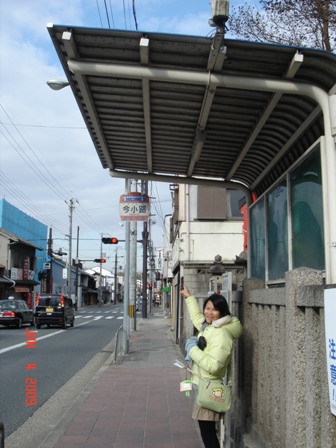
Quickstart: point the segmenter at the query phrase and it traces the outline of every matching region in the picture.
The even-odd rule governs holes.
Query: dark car
[[[73,328],[75,320],[75,311],[74,306],[72,300],[67,297],[63,295],[57,294],[50,294],[48,295],[42,295],[38,296],[35,309],[35,315],[36,325],[38,329],[43,325],[51,326],[52,325],[61,326],[64,330],[69,323]]]
[[[0,325],[9,326],[16,326],[17,328],[21,328],[23,324],[29,324],[34,327],[35,323],[34,311],[30,309],[25,301],[21,300],[12,299],[10,300],[0,300]]]

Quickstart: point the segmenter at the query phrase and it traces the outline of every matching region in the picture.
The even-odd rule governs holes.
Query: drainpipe
[[[9,271],[8,267],[9,261],[9,255],[10,249],[9,251],[10,246],[10,242],[8,245],[7,243],[7,259],[6,263],[7,267],[6,268],[7,272]],[[17,283],[13,280],[4,275],[3,276],[3,277],[13,283],[14,284],[10,287],[14,288],[16,284]]]
[[[3,274],[3,279],[4,277],[7,281],[8,280],[14,284],[10,287],[13,288],[14,288],[16,284],[16,282],[4,275]]]

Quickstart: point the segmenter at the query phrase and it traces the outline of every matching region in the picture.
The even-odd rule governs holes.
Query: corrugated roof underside
[[[84,76],[88,94],[91,98],[99,127],[95,128],[76,81],[76,76],[70,73],[67,67],[68,58],[62,40],[62,31],[71,30],[79,61],[127,65],[141,67],[140,41],[143,36],[149,39],[148,54],[148,67],[165,68],[206,73],[213,40],[208,38],[135,32],[55,26],[49,30],[87,125],[103,167],[108,167],[111,159],[114,169],[144,172],[150,171],[148,161],[150,156],[154,173],[187,175],[190,165],[207,85],[181,83],[153,80],[149,82],[149,117],[145,117],[143,84],[141,79],[129,79],[126,72],[122,77]],[[215,92],[209,113],[206,119],[206,136],[200,156],[193,166],[192,176],[224,178],[231,172],[233,180],[240,181],[247,185],[252,185],[259,179],[254,191],[259,194],[271,185],[324,131],[321,116],[312,120],[310,125],[300,133],[297,132],[317,106],[315,102],[307,97],[296,95],[282,95],[252,142],[246,146],[264,114],[273,94],[250,89],[242,90],[219,86]],[[294,76],[293,82],[312,83],[328,92],[334,86],[336,75],[336,57],[324,52],[288,47],[227,40],[225,58],[220,73],[241,79],[248,78],[284,80],[296,51],[303,53],[303,61]],[[99,142],[105,140],[109,161]],[[146,124],[150,131],[146,141]],[[275,157],[279,158],[276,163],[271,164]],[[236,163],[244,150],[243,158]]]

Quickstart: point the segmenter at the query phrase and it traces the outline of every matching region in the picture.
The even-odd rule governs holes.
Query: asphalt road
[[[50,328],[44,327],[37,331],[35,327],[26,326],[21,329],[0,327],[0,362],[1,366],[0,393],[0,421],[4,422],[6,437],[15,431],[35,413],[39,407],[51,397],[113,339],[117,330],[123,323],[123,305],[104,305],[100,307],[88,307],[77,311],[75,324],[73,328],[69,327],[65,330],[55,327]],[[27,339],[34,341],[29,344],[25,343]],[[36,405],[34,401],[36,393]],[[31,348],[26,347],[31,344]]]

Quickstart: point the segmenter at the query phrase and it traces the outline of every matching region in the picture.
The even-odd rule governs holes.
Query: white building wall
[[[7,270],[8,266],[8,237],[4,237],[6,236],[0,234],[0,264],[2,264]]]
[[[179,185],[179,186],[179,210],[178,215],[179,227],[178,238],[175,239],[172,249],[172,264],[173,268],[180,262],[186,261],[212,263],[216,255],[221,255],[223,262],[232,262],[243,250],[243,220],[199,221],[195,220],[197,217],[197,186],[193,185]]]
[[[232,262],[243,250],[243,244],[242,221],[227,221],[223,222],[213,221],[203,222],[195,221],[189,223],[189,232],[187,232],[187,222],[182,222],[180,228],[180,239],[173,245],[173,266],[180,261],[200,261],[212,263],[217,254],[221,255],[224,263],[227,261]]]

